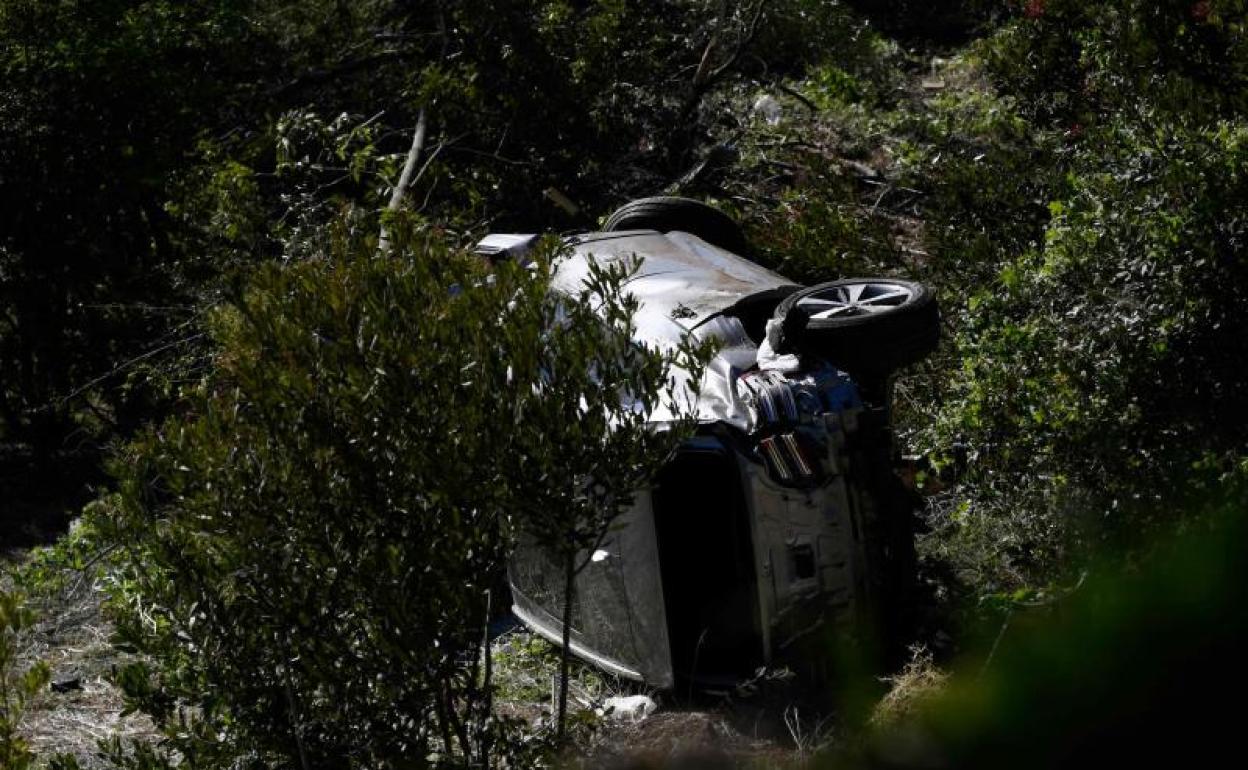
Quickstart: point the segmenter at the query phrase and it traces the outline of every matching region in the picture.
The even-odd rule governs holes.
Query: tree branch
[[[766,5],[766,0],[759,0],[746,32],[738,41],[728,59],[712,71],[707,79],[707,87],[713,84],[736,64],[742,53],[749,47],[756,35],[762,15]]]
[[[427,113],[426,108],[422,106],[419,112],[411,146],[409,150],[399,181],[393,190],[387,206],[388,211],[395,211],[399,209],[406,192],[412,181],[416,166],[424,146],[427,130]]]
[[[401,206],[407,190],[412,181],[425,141],[427,129],[427,113],[426,108],[422,106],[419,112],[412,143],[410,148],[399,180],[393,190],[387,206],[387,212],[397,212]],[[389,232],[383,223],[379,241],[379,247],[382,252],[388,252],[390,247]]]

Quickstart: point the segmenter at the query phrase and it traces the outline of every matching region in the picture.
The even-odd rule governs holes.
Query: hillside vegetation
[[[516,536],[537,537],[567,558],[594,541],[688,426],[657,438],[619,405],[619,390],[658,400],[673,366],[697,368],[705,350],[648,351],[626,344],[634,310],[619,272],[598,273],[592,291],[557,308],[545,294],[548,271],[485,270],[465,249],[487,231],[558,233],[595,228],[619,203],[664,192],[708,200],[740,220],[759,261],[804,284],[861,274],[915,277],[938,291],[945,334],[939,352],[895,381],[897,436],[905,452],[927,457],[925,530],[919,539],[927,606],[917,639],[971,674],[931,673],[938,694],[865,728],[861,701],[846,697],[833,765],[1058,765],[1080,750],[1081,713],[1053,724],[1052,754],[1031,752],[1018,732],[1030,707],[1060,713],[1100,671],[1109,685],[1087,697],[1109,714],[1095,746],[1113,746],[1168,715],[1113,700],[1127,690],[1147,705],[1196,697],[1175,679],[1114,664],[1113,650],[1190,666],[1214,677],[1242,631],[1237,558],[1248,463],[1248,28],[1245,0],[656,0],[436,0],[0,1],[0,552],[14,562],[0,582],[0,767],[379,767],[548,764],[580,734],[576,719],[538,725],[498,706],[485,627],[504,552]],[[35,756],[21,721],[46,689],[47,669],[23,654],[35,616],[87,582],[110,619],[124,709],[150,718],[149,740],[104,739],[97,755]]]

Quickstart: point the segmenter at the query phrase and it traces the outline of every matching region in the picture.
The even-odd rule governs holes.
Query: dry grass
[[[22,732],[40,757],[62,752],[75,756],[83,768],[102,767],[96,753],[98,741],[115,735],[125,738],[155,737],[154,727],[148,719],[139,715],[121,716],[123,705],[121,693],[109,680],[114,667],[121,662],[121,655],[109,645],[111,627],[101,610],[101,592],[91,581],[71,579],[64,590],[53,596],[35,600],[35,608],[39,614],[39,622],[23,639],[22,657],[28,661],[42,660],[51,666],[53,683],[71,683],[71,688],[64,692],[45,691],[31,703],[22,724]]]
[[[885,680],[890,684],[890,689],[875,707],[869,721],[872,728],[885,729],[898,725],[917,712],[923,705],[942,692],[949,675],[934,664],[932,655],[922,644],[911,647],[911,660],[898,674]]]
[[[659,696],[660,712],[639,723],[612,723],[602,730],[586,751],[581,767],[656,768],[744,767],[753,768],[805,768],[817,754],[840,741],[839,722],[821,694],[783,668],[764,672],[726,693],[690,692],[682,702],[680,692]]]
[[[41,758],[63,752],[74,756],[85,770],[106,767],[96,755],[98,741],[115,735],[124,738],[157,738],[153,725],[143,715],[120,716],[124,701],[109,677],[124,657],[109,645],[111,626],[101,610],[101,593],[89,580],[70,579],[65,590],[50,598],[35,600],[40,621],[22,640],[25,661],[44,660],[51,666],[54,682],[76,681],[76,686],[63,694],[46,690],[30,705],[21,730]],[[707,707],[688,705],[662,706],[659,712],[637,724],[601,718],[576,749],[571,766],[637,768],[666,767],[770,767],[798,765],[828,734],[824,728],[770,697],[763,703],[724,703]],[[534,729],[548,729],[552,711],[551,696],[557,670],[557,656],[551,646],[521,629],[495,640],[497,675],[505,693],[496,704],[499,713],[524,720]],[[576,708],[592,710],[607,697],[630,693],[638,688],[577,664],[570,693]]]
[[[759,677],[752,686],[716,696],[682,689],[674,693],[660,693],[639,684],[609,676],[574,660],[570,685],[570,706],[585,718],[565,763],[576,768],[796,767],[833,740],[833,720],[799,704],[803,697],[792,675]],[[525,720],[534,730],[551,729],[558,665],[557,649],[524,628],[516,628],[493,640],[495,683],[501,689],[494,705],[500,714]],[[659,702],[658,712],[636,723],[600,716],[606,698],[642,693]]]
[[[584,757],[574,765],[581,767],[646,768],[680,767],[685,768],[712,767],[772,767],[792,764],[796,756],[794,751],[769,738],[751,737],[734,728],[727,714],[711,711],[681,710],[677,711],[661,711],[639,723],[615,723],[600,731]]]

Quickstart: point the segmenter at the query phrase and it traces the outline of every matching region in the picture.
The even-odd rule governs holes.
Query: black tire
[[[678,197],[662,196],[638,199],[625,204],[610,215],[603,228],[604,232],[650,229],[662,232],[681,231],[692,234],[716,246],[741,255],[749,255],[749,244],[738,224],[727,214],[701,201]]]
[[[889,278],[856,278],[824,283],[794,292],[777,306],[774,316],[782,321],[784,348],[800,354],[824,357],[853,375],[878,378],[923,359],[935,349],[940,337],[939,313],[933,292],[921,283]]]

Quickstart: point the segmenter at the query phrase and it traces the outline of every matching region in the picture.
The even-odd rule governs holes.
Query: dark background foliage
[[[459,234],[487,227],[533,230],[586,226],[610,204],[672,184],[696,161],[717,120],[712,95],[726,83],[745,77],[778,77],[853,41],[838,33],[846,14],[837,4],[665,2],[647,5],[516,0],[500,3],[312,2],[295,5],[265,0],[177,3],[158,0],[51,4],[13,0],[0,9],[0,202],[6,222],[1,241],[0,410],[5,442],[38,472],[82,458],[85,482],[108,439],[129,434],[167,402],[167,384],[152,369],[187,348],[197,309],[228,277],[266,260],[284,257],[333,214],[339,200],[372,201],[387,195],[420,107],[429,109],[431,129],[416,208],[432,223]],[[574,215],[552,204],[543,193],[553,186],[581,206]],[[41,477],[23,488],[28,496],[47,483]]]

